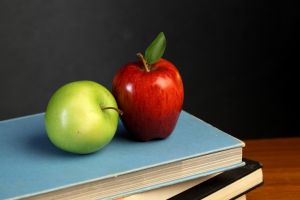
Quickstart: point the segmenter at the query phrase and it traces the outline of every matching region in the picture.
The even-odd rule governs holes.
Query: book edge
[[[138,192],[142,192],[158,188],[174,184],[179,183],[185,181],[194,179],[209,175],[216,173],[227,171],[233,169],[244,166],[245,164],[244,162],[240,162],[242,163],[235,164],[224,168],[213,170],[203,173],[197,174],[190,176],[185,177],[177,180],[171,181],[164,183],[159,184],[152,186],[146,187],[141,189],[133,190],[132,191],[119,194],[108,197],[107,198],[111,199],[129,195],[134,194]],[[69,187],[95,181],[98,181],[96,180],[89,180],[87,181],[74,184],[66,185],[61,187],[53,188],[48,190],[44,190],[39,192],[23,195],[18,196],[14,197],[7,198],[7,200],[14,200],[32,197],[38,195],[45,193],[51,192]]]
[[[28,114],[30,115],[21,116],[13,118],[5,119],[0,121],[0,124],[5,123],[16,121],[29,118],[37,116],[41,116],[45,114],[44,112],[40,112],[42,113]]]
[[[166,186],[175,184],[186,181],[191,180],[205,176],[226,171],[240,167],[244,166],[245,164],[244,162],[240,162],[242,163],[235,164],[224,168],[212,170],[208,172],[197,174],[172,181],[171,181],[164,183],[159,184],[152,186],[146,187],[142,189],[135,190],[128,192],[108,197],[109,198],[117,198],[123,196],[134,194],[139,192],[143,192],[154,189],[160,188]]]
[[[264,181],[263,181],[258,184],[252,187],[247,190],[232,198],[231,200],[233,200],[247,194],[248,193],[253,190],[263,185],[264,183]]]
[[[195,186],[194,186],[180,194],[174,196],[169,199],[177,199],[182,198],[184,193],[190,193],[198,188],[197,190],[198,192],[197,197],[198,199],[198,194],[203,195],[201,198],[205,198],[208,196],[213,194],[230,185],[235,183],[240,180],[252,174],[258,170],[262,171],[262,167],[261,163],[257,162],[257,161],[244,158],[243,157],[243,161],[245,164],[243,167],[234,169],[232,171],[228,171],[223,173]],[[211,189],[209,191],[205,191],[206,194],[202,194],[204,191],[200,192],[200,194],[198,189],[203,190],[203,185],[210,185],[209,188],[212,185],[217,185],[217,189],[215,186]],[[224,181],[225,179],[226,183],[225,185],[224,182],[220,185],[219,181],[217,184],[218,179],[220,179],[220,177],[224,177]],[[228,176],[233,174],[237,174],[238,172],[238,176],[234,176],[233,180],[228,180],[227,178]],[[252,188],[256,187],[256,185],[252,187],[248,189],[243,192],[252,190]],[[263,181],[263,173],[262,176],[262,182],[258,183],[257,185],[260,185]]]
[[[235,139],[239,144],[240,142],[240,146],[243,147],[245,147],[246,143],[241,140],[223,131],[209,123],[199,118],[184,110],[181,111],[188,115],[192,118],[196,119],[196,120],[200,121],[206,125],[214,128],[215,129],[222,131],[222,132],[233,139]]]

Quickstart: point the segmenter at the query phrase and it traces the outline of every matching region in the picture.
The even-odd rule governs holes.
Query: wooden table
[[[256,160],[262,163],[263,165],[264,185],[254,190],[247,194],[247,200],[266,199],[272,199],[270,200],[278,199],[293,200],[298,199],[300,200],[300,137],[296,137],[294,138],[284,138],[252,140],[245,140],[246,146],[244,150],[244,157],[251,159]]]

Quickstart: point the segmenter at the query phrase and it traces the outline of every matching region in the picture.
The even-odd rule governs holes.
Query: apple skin
[[[162,139],[168,137],[172,132],[175,127],[182,108],[184,97],[184,91],[181,77],[175,66],[170,62],[162,58],[150,67],[151,69],[148,73],[143,67],[143,63],[141,62],[130,63],[124,66],[118,71],[113,80],[112,91],[117,101],[119,108],[123,111],[123,115],[121,116],[123,124],[136,139],[142,141],[146,141],[154,139]]]
[[[112,94],[103,86],[95,82],[89,81],[75,81],[67,84],[58,89],[51,98],[48,104],[45,116],[46,131],[51,142],[57,147],[63,150],[74,153],[83,154],[91,153],[96,151],[103,147],[111,141],[116,131],[118,123],[118,111],[111,109],[106,109],[102,110],[101,107],[113,107],[117,108],[116,102]]]

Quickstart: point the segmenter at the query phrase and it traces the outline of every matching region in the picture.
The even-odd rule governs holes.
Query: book
[[[40,198],[47,199],[109,199],[162,187],[232,169],[244,165],[242,158],[242,150],[244,143],[236,138],[210,125],[183,110],[180,115],[176,126],[173,132],[167,139],[144,142],[139,142],[128,138],[126,130],[120,122],[115,136],[111,143],[96,153],[85,155],[77,155],[61,151],[52,145],[46,135],[44,123],[44,113],[7,120],[0,122],[0,199]]]
[[[211,199],[218,200],[233,199],[237,199],[242,196],[242,198],[246,198],[245,194],[257,187],[263,183],[263,179],[262,166],[259,162],[251,160],[245,159],[244,158],[245,166],[224,172],[196,179],[187,181],[173,185],[160,188],[148,191],[117,199],[118,200],[167,200],[165,199],[174,200],[179,200],[183,199],[186,200]]]

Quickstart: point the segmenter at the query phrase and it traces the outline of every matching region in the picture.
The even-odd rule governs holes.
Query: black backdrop
[[[205,0],[197,1],[161,1],[157,0],[145,1],[134,0],[126,1],[108,0],[104,1],[88,0],[24,1],[0,0],[0,111],[0,120],[44,111],[51,94],[60,86],[71,81],[87,79],[96,81],[110,88],[115,71],[126,62],[136,59],[135,54],[144,49],[160,31],[164,31],[168,41],[165,57],[176,64],[182,75],[185,87],[185,96],[184,109],[225,131],[243,139],[250,138],[295,135],[299,134],[299,118],[292,117],[298,103],[294,96],[298,93],[297,78],[294,68],[299,65],[299,54],[295,52],[299,34],[296,30],[296,19],[299,15],[297,6],[293,2],[255,1],[236,0],[218,1]]]

